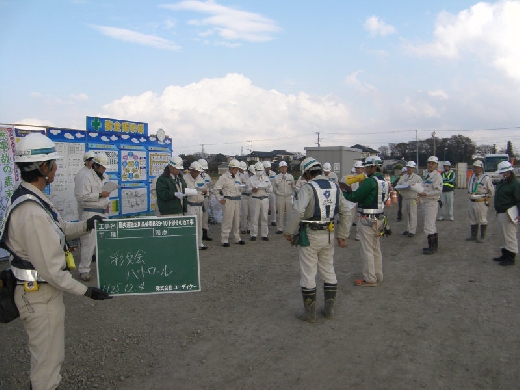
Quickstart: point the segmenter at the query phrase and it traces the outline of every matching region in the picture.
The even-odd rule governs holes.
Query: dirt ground
[[[214,239],[207,251],[200,252],[201,292],[191,293],[116,297],[109,301],[94,301],[82,296],[66,295],[66,358],[62,371],[62,389],[340,389],[518,389],[520,385],[520,308],[519,291],[520,265],[503,267],[490,260],[499,253],[494,212],[490,209],[488,236],[484,243],[465,242],[469,233],[466,190],[455,190],[455,222],[438,222],[440,252],[431,256],[422,255],[422,247],[426,245],[420,211],[418,235],[413,238],[402,236],[403,222],[396,222],[396,205],[387,208],[393,235],[382,240],[385,282],[376,288],[354,287],[353,280],[362,276],[358,242],[348,239],[348,249],[336,248],[335,263],[339,286],[335,320],[327,320],[321,315],[313,325],[299,320],[295,316],[302,308],[297,251],[270,227],[270,242],[247,240],[245,246],[220,247],[220,225],[211,226],[210,234]],[[0,328],[0,389],[28,389],[29,356],[26,335],[19,319]],[[318,304],[323,305],[322,281],[318,279]]]

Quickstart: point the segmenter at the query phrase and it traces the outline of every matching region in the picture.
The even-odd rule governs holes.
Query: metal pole
[[[418,130],[415,130],[416,134],[416,163],[418,167],[419,165],[419,158],[418,141]]]

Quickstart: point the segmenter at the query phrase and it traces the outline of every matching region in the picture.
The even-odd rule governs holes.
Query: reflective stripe
[[[17,280],[24,281],[32,281],[45,282],[44,278],[39,277],[39,273],[36,270],[32,269],[33,270],[25,269],[20,269],[12,265],[11,264],[11,268],[14,275]]]
[[[382,214],[384,211],[384,209],[367,209],[359,208],[356,210],[360,213],[365,214]]]

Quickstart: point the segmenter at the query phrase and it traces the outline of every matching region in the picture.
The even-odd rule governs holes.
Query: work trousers
[[[260,233],[262,237],[267,237],[269,231],[268,222],[268,218],[269,198],[262,199],[258,199],[253,196],[251,198],[251,222],[250,235],[255,238],[258,234],[259,221],[260,223]]]
[[[312,230],[309,228],[306,230],[310,245],[305,247],[298,246],[301,277],[300,282],[300,286],[309,289],[316,288],[316,276],[318,269],[322,280],[326,283],[333,284],[337,283],[333,260],[334,254],[334,234],[326,230]]]
[[[454,191],[449,191],[447,192],[442,192],[440,196],[440,199],[442,203],[442,206],[439,211],[439,217],[443,219],[453,219],[453,207],[454,195]]]
[[[92,258],[95,252],[96,248],[96,233],[94,228],[90,232],[80,237],[80,241],[81,245],[80,250],[80,263],[78,268],[79,274],[86,273],[90,273]],[[107,219],[107,215],[89,211],[83,211],[82,216],[82,220],[87,220],[95,215],[99,215]]]
[[[438,210],[438,202],[433,200],[427,200],[429,201],[422,200],[422,207],[424,215],[424,231],[427,236],[433,234],[437,233],[436,225],[436,221]]]
[[[487,225],[488,223],[487,217],[489,206],[487,206],[485,202],[473,202],[469,201],[468,214],[470,225]]]
[[[251,230],[250,229],[250,205],[251,201],[250,200],[251,196],[249,195],[242,195],[241,204],[241,220],[240,227],[241,231]]]
[[[195,216],[196,218],[197,234],[197,240],[199,247],[203,247],[202,238],[202,221],[203,215],[202,206],[193,206],[188,204],[187,207],[187,211],[185,215]]]
[[[201,222],[202,229],[206,229],[206,231],[209,227],[209,196],[204,196],[204,202],[203,200],[204,209],[202,217],[202,224]]]
[[[513,223],[507,213],[497,213],[497,223],[499,240],[501,248],[504,248],[510,252],[517,254],[518,252],[518,243],[517,239],[518,225]]]
[[[28,336],[28,345],[31,357],[30,379],[33,390],[43,390],[56,389],[61,380],[60,370],[64,360],[65,352],[65,307],[63,301],[63,292],[45,283],[41,283],[38,291],[26,292],[21,284],[15,288],[15,303],[19,310],[21,319]]]
[[[408,233],[416,234],[417,226],[417,199],[402,199],[402,218],[404,219],[405,225],[404,230],[410,232]]]
[[[269,196],[269,207],[271,212],[271,216],[270,221],[271,223],[275,222],[276,223],[276,200],[276,196],[274,193],[270,193]]]
[[[221,229],[221,243],[228,243],[230,234],[232,231],[234,238],[234,242],[237,243],[241,240],[240,235],[240,200],[225,199],[226,203],[222,205],[222,209],[223,215]]]
[[[291,195],[287,196],[277,196],[276,199],[278,215],[277,226],[277,231],[283,231],[285,224],[286,220],[287,220],[292,208],[292,196]]]
[[[381,232],[384,226],[383,220],[371,220],[361,214],[360,213],[357,224],[357,231],[359,232],[360,240],[360,253],[363,264],[363,274],[365,282],[373,283],[383,279],[382,262],[382,255],[380,247],[380,242]]]

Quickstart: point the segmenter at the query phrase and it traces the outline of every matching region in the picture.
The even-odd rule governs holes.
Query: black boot
[[[334,309],[337,290],[337,284],[334,284],[324,283],[324,295],[325,303],[324,312],[327,319],[333,319],[334,317]]]
[[[466,241],[476,241],[477,239],[478,229],[478,225],[471,225],[471,236],[468,238],[466,238]]]
[[[304,312],[300,319],[307,322],[314,323],[316,318],[316,288],[312,289],[309,289],[302,287],[302,294],[304,305]]]
[[[499,257],[497,257],[493,258],[493,261],[501,261],[505,259],[505,248],[501,248],[501,253],[503,254]]]
[[[516,253],[508,251],[509,250],[504,249],[505,253],[504,259],[498,263],[500,265],[504,266],[515,265],[515,261]]]
[[[202,241],[203,240],[208,241],[212,241],[213,239],[208,236],[208,229],[202,229],[203,233]]]
[[[480,225],[480,237],[477,237],[477,241],[478,243],[482,243],[485,237],[486,233],[487,225]]]
[[[428,255],[434,254],[436,252],[435,245],[435,234],[432,234],[428,235],[428,248],[423,248],[423,254]]]
[[[435,233],[434,236],[434,249],[436,253],[438,250],[438,233]]]

